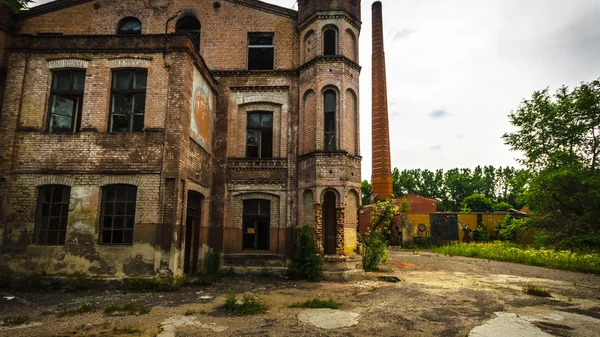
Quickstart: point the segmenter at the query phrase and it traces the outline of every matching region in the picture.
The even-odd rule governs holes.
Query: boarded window
[[[327,151],[334,151],[336,148],[336,139],[335,116],[336,114],[337,96],[334,90],[329,90],[324,93],[324,149]]]
[[[201,35],[201,25],[199,21],[196,17],[187,15],[181,18],[176,22],[176,33],[183,34],[188,34],[191,38],[196,47],[199,48]]]
[[[270,70],[274,69],[274,37],[273,33],[248,33],[248,70]]]
[[[250,158],[273,158],[273,112],[248,112],[247,127],[247,139],[246,146],[247,144],[246,155]]]
[[[144,120],[146,96],[147,73],[146,69],[136,70],[121,70],[113,72],[111,101],[110,114],[110,132],[133,132],[142,131],[144,127]]]
[[[142,30],[142,25],[140,21],[136,18],[134,17],[126,17],[121,20],[118,25],[118,34],[141,34]]]
[[[337,35],[336,31],[333,29],[328,29],[324,31],[324,38],[323,36],[324,44],[324,55],[336,55]]]
[[[52,133],[74,132],[79,131],[81,120],[81,111],[85,82],[85,70],[66,70],[64,71],[54,71],[53,76],[50,97],[49,108],[48,131]]]
[[[63,245],[65,240],[68,217],[70,193],[70,187],[57,185],[44,186],[39,188],[34,236],[34,243],[42,245]]]
[[[243,249],[269,250],[270,213],[270,209],[271,205],[269,200],[255,199],[245,200],[243,206]]]
[[[125,185],[113,185],[103,188],[103,196],[101,224],[101,244],[133,244],[133,233],[135,218],[136,199],[137,189],[135,186]]]

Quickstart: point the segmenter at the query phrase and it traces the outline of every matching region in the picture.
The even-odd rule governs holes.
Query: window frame
[[[50,88],[50,92],[48,102],[48,111],[46,125],[46,130],[48,133],[63,134],[75,133],[80,131],[81,125],[83,101],[85,90],[86,69],[78,68],[66,68],[60,69],[52,70]],[[54,131],[52,128],[52,120],[53,115],[68,117],[63,115],[57,114],[53,112],[53,104],[55,96],[61,96],[70,99],[76,99],[76,103],[72,112],[70,131]],[[61,73],[69,73],[69,89],[54,89],[57,74]],[[83,73],[83,84],[81,89],[74,89],[74,83],[75,73]]]
[[[66,241],[66,237],[68,222],[68,215],[70,204],[70,197],[71,187],[64,185],[44,185],[38,187],[38,194],[36,204],[35,224],[34,227],[33,244],[44,246],[64,246]],[[54,197],[54,190],[59,188],[62,189],[62,196],[60,201],[55,202]],[[58,230],[50,230],[50,222],[58,217]],[[56,243],[48,243],[49,232],[56,232]],[[60,205],[60,215],[51,215],[56,205]],[[44,192],[49,189],[50,201],[47,202],[42,199],[45,193]],[[45,239],[42,243],[39,236],[45,234]],[[47,204],[48,214],[44,215],[44,210]],[[44,222],[46,222],[44,227]]]
[[[108,126],[108,132],[113,133],[124,133],[143,132],[145,127],[145,122],[148,80],[148,68],[119,68],[117,69],[112,69],[111,75],[110,98]],[[143,113],[117,114],[113,112],[114,108],[113,106],[115,102],[115,95],[129,96],[132,97],[131,102],[131,111],[135,111],[135,96],[144,94],[144,109]],[[125,131],[113,131],[114,122],[113,115],[128,116],[129,120],[129,130]],[[115,78],[118,73],[124,73],[126,72],[130,72],[129,87],[128,89],[121,89],[115,88]],[[142,89],[134,89],[134,73],[145,73],[146,79],[146,86]],[[138,130],[134,130],[134,116],[142,116],[142,127]]]
[[[246,158],[253,159],[273,159],[273,147],[274,124],[274,113],[271,111],[248,111],[246,117]],[[270,133],[271,139],[271,143],[270,156],[263,156],[263,145],[266,143],[263,143],[263,135]],[[257,132],[259,137],[258,141],[258,145],[249,145],[248,141],[249,131]],[[259,127],[250,127],[250,115],[259,115]],[[271,118],[271,127],[262,127],[263,116],[267,116],[268,114]],[[249,153],[249,147],[258,147],[258,157],[251,157]]]
[[[272,200],[258,198],[256,199],[247,199],[242,201],[242,250],[251,250],[258,251],[270,249],[270,240],[271,216]],[[266,247],[259,247],[259,234],[261,234],[259,228],[259,222],[266,222],[267,226],[267,229],[264,234],[265,236]],[[251,202],[257,202],[257,207],[256,214],[250,214],[245,206]],[[246,237],[249,235],[253,235],[253,248],[246,246]],[[247,224],[251,222],[253,226],[253,234],[246,231],[251,227]],[[266,212],[261,212],[261,205],[268,205]]]
[[[254,71],[267,71],[275,69],[275,32],[248,32],[247,39],[247,69]],[[261,68],[251,67],[251,63],[250,52],[251,49],[267,49],[268,47],[271,51],[272,65],[268,68]],[[271,45],[261,45],[251,44],[251,38],[254,37],[261,37],[259,36],[266,37],[271,37]]]
[[[143,25],[141,21],[136,17],[130,16],[122,18],[118,23],[117,26],[117,34],[120,35],[141,35],[143,30]],[[125,24],[129,21],[133,21],[133,20],[137,21],[138,24],[139,22],[139,31],[131,30],[124,30],[122,29]]]
[[[323,92],[323,132],[324,130],[323,139],[323,149],[328,152],[332,152],[337,150],[337,129],[336,120],[338,109],[338,93],[333,89],[328,89]],[[329,93],[333,93],[334,102],[334,106],[333,110],[327,110],[326,101],[326,97]],[[333,130],[327,130],[328,114],[331,114],[331,125]],[[333,136],[331,144],[330,143],[328,147],[328,135],[329,137]]]
[[[136,185],[118,184],[107,185],[102,188],[102,200],[100,216],[99,236],[98,243],[102,245],[115,246],[129,246],[133,245],[133,239],[135,231],[135,225],[137,205],[137,195],[138,189]],[[117,194],[120,189],[125,189],[125,200],[117,200]],[[124,214],[116,214],[117,204],[124,204]],[[123,218],[122,227],[115,229],[115,218]],[[114,242],[115,232],[121,232],[121,242]],[[111,218],[111,228],[105,228],[107,216]],[[106,242],[105,237],[105,231],[110,231],[110,242]],[[127,219],[128,217],[132,219],[131,228],[128,228]],[[128,206],[132,204],[133,206],[133,212],[128,214]],[[129,240],[126,240],[126,232],[130,232]],[[129,197],[131,192],[133,192],[133,202]],[[107,200],[111,195],[111,191],[114,196],[111,200]],[[113,209],[110,214],[106,213],[109,209]],[[108,207],[109,203],[113,207]]]

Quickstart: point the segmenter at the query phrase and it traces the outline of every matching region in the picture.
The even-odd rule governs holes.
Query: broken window
[[[196,17],[192,16],[184,16],[179,19],[176,23],[175,30],[176,28],[176,33],[184,34],[188,34],[198,49],[200,44],[201,31],[201,27],[200,23]]]
[[[249,112],[247,120],[247,142],[246,155],[250,158],[272,158],[273,154],[273,112]]]
[[[79,131],[81,120],[81,111],[85,82],[85,70],[65,70],[63,71],[54,71],[50,95],[49,109],[48,132],[52,133],[75,132]]]
[[[126,17],[121,20],[118,25],[118,34],[141,34],[142,30],[142,25],[140,21],[136,18],[134,17]]]
[[[127,185],[113,185],[103,188],[103,196],[101,224],[101,244],[133,244],[133,233],[135,218],[136,199],[137,189],[135,186]]]
[[[70,193],[70,187],[58,185],[47,185],[39,188],[34,235],[34,243],[42,245],[64,245],[65,240],[68,217]]]
[[[147,73],[146,69],[136,70],[121,70],[113,72],[110,117],[110,132],[133,132],[142,131],[144,127],[144,119],[146,95]]]
[[[325,151],[335,151],[336,147],[336,139],[335,116],[336,112],[337,98],[335,91],[331,90],[327,90],[324,94],[324,147]]]
[[[248,33],[248,70],[270,70],[274,69],[274,33]]]
[[[254,199],[250,200],[244,200],[243,205],[243,249],[269,250],[270,213],[270,200]]]
[[[335,29],[331,28],[330,29],[326,29],[323,34],[324,36],[324,55],[336,55],[337,33]]]

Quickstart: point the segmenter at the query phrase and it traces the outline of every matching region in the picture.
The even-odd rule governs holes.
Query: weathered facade
[[[0,237],[3,266],[15,272],[54,275],[81,273],[103,277],[122,277],[170,272],[176,275],[198,271],[205,251],[210,248],[223,253],[225,263],[251,265],[267,260],[283,265],[295,248],[294,227],[305,222],[314,227],[322,252],[334,255],[355,254],[360,201],[359,88],[358,38],[360,31],[360,1],[302,0],[297,11],[252,0],[91,0],[58,0],[15,15],[0,6]]]

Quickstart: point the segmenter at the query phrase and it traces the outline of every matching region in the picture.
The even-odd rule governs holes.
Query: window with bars
[[[113,71],[110,112],[110,123],[109,128],[110,132],[138,132],[143,130],[144,126],[144,120],[146,96],[147,74],[147,69],[132,69],[128,70]]]
[[[142,32],[142,24],[137,18],[133,17],[126,17],[121,20],[118,25],[118,34],[130,35],[141,34]]]
[[[64,245],[65,241],[68,218],[70,191],[70,187],[59,185],[48,185],[39,188],[34,236],[34,243],[41,245]]]
[[[102,199],[101,240],[101,244],[133,244],[133,234],[135,218],[136,199],[137,189],[135,186],[127,185],[112,185],[104,188]]]
[[[81,112],[85,82],[85,70],[62,70],[53,72],[52,84],[51,88],[49,105],[48,132],[53,133],[62,133],[75,132],[79,131],[81,120]]]
[[[249,158],[273,158],[273,112],[248,112],[247,127],[247,131],[246,156]]]
[[[274,33],[248,33],[248,70],[270,70],[274,69]]]
[[[325,151],[336,151],[336,135],[335,120],[337,100],[337,96],[334,90],[327,90],[324,94],[324,147]]]

